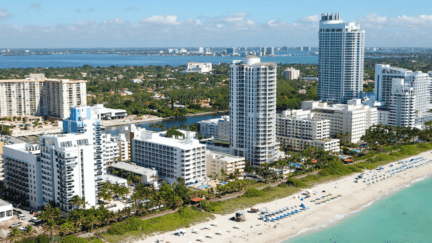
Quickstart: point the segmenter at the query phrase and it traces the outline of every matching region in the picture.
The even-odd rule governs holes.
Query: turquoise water
[[[414,243],[432,242],[432,180],[429,176],[428,178],[408,187],[394,193],[375,202],[371,206],[366,207],[362,210],[347,217],[343,220],[336,224],[315,232],[298,236],[283,242],[283,243],[326,242],[332,243],[359,242],[376,243],[374,242]]]

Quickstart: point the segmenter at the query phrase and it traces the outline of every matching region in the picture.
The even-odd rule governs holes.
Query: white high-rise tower
[[[260,59],[256,56],[249,55],[242,61],[234,61],[230,66],[230,110],[231,132],[230,140],[232,153],[237,156],[243,156],[253,166],[257,167],[264,163],[270,162],[276,160],[279,146],[276,142],[276,85],[277,65],[274,63],[261,63]]]
[[[319,99],[329,102],[341,102],[345,103],[354,98],[360,98],[363,90],[364,60],[364,44],[365,30],[360,30],[360,26],[353,23],[346,23],[340,19],[340,15],[337,13],[335,14],[322,14],[322,18],[320,22],[319,37],[319,78],[318,93]]]

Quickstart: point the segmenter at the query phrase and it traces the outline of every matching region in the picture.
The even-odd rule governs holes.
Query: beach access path
[[[432,163],[430,163],[418,168],[414,168],[397,174],[392,177],[380,181],[369,186],[360,179],[358,183],[354,183],[355,178],[360,174],[358,173],[347,176],[335,181],[317,185],[310,189],[318,194],[302,201],[296,196],[303,198],[302,192],[280,199],[271,202],[255,205],[254,207],[259,209],[267,207],[269,211],[274,211],[287,206],[292,207],[297,206],[297,210],[302,202],[310,209],[273,223],[266,223],[259,219],[259,214],[246,212],[246,222],[238,222],[231,220],[234,214],[224,215],[215,215],[216,219],[205,223],[201,223],[190,227],[186,229],[187,233],[183,236],[177,236],[174,231],[164,233],[155,235],[138,240],[134,239],[132,242],[151,243],[157,240],[164,240],[161,242],[182,243],[197,242],[202,236],[203,242],[226,243],[242,243],[246,242],[257,243],[272,243],[281,242],[290,237],[297,235],[300,231],[305,232],[305,229],[318,229],[324,225],[320,222],[327,222],[339,215],[343,215],[360,209],[384,194],[412,181],[432,173]],[[341,194],[341,197],[319,205],[311,202],[311,200],[330,194],[336,195]],[[422,157],[428,160],[432,160],[432,153],[430,151],[402,160],[405,161],[414,158]],[[191,233],[192,229],[197,229],[199,233]],[[217,222],[217,226],[211,226],[213,222]],[[215,234],[219,231],[223,234],[221,235]],[[250,211],[249,207],[243,211]],[[212,238],[208,238],[209,234],[212,234]],[[239,229],[234,227],[239,224]],[[335,218],[332,222],[338,222]],[[209,226],[209,230],[203,228]]]

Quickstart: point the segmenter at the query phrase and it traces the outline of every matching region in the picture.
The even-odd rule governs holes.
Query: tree
[[[67,235],[72,231],[74,231],[74,226],[71,222],[67,221],[61,225],[60,230],[60,231],[64,237],[65,236]]]
[[[7,237],[9,239],[13,242],[14,242],[21,237],[22,237],[22,232],[16,228],[12,228],[11,233],[10,231]]]
[[[24,233],[29,237],[37,232],[38,231],[34,230],[32,225],[28,225],[25,230]]]

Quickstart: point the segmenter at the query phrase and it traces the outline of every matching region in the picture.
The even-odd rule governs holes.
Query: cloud
[[[318,30],[319,16],[315,15],[302,17],[292,22],[288,22],[275,19],[268,19],[264,21],[256,21],[245,13],[241,12],[233,15],[181,19],[175,15],[160,15],[146,16],[137,22],[130,22],[117,18],[100,21],[91,20],[78,22],[74,24],[61,24],[49,26],[43,26],[27,25],[23,26],[9,25],[0,25],[0,43],[6,46],[15,47],[81,47],[122,46],[255,46],[263,45],[268,46],[318,46],[318,40],[317,36]],[[366,31],[366,46],[419,46],[432,47],[432,15],[407,16],[403,15],[390,17],[374,14],[370,14],[353,21]],[[9,12],[3,8],[0,12],[0,20],[10,17]],[[56,36],[55,42],[49,38]]]
[[[130,11],[137,10],[139,9],[133,6],[129,6],[131,7],[127,7],[126,10]]]
[[[12,16],[8,11],[7,9],[0,9],[0,20],[6,19],[11,17]]]
[[[96,9],[92,7],[93,8],[89,8],[88,11],[91,12],[95,11]]]
[[[161,15],[154,15],[152,16],[141,20],[141,23],[150,23],[154,24],[173,25],[177,25],[181,23],[177,22],[178,17],[175,15],[165,15],[167,16]]]
[[[42,6],[38,3],[32,3],[34,4],[30,4],[29,7],[37,9],[38,9]]]

